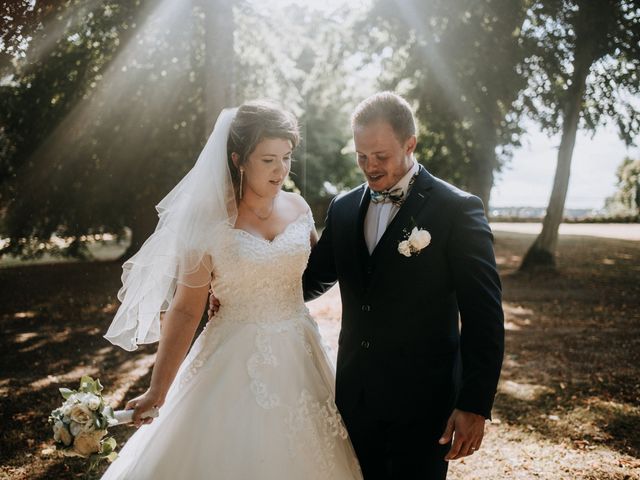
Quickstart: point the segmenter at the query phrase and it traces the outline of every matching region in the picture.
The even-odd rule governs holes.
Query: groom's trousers
[[[365,399],[362,396],[356,407],[350,412],[343,412],[342,414],[362,469],[365,480],[419,480],[446,480],[448,464],[444,459],[452,444],[441,445],[437,442],[443,434],[447,419],[378,420],[368,411]]]

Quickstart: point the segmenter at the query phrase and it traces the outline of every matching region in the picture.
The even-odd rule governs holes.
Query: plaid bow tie
[[[385,190],[380,192],[370,190],[371,201],[374,203],[392,202],[395,206],[400,207],[405,200],[405,191],[403,191],[401,187],[396,187],[389,190]],[[409,191],[413,185],[418,175],[417,171],[411,178],[409,183],[407,187],[407,191]]]
[[[394,189],[377,192],[370,189],[371,201],[374,203],[383,203],[390,202],[394,204],[395,206],[400,207],[404,200],[404,190],[400,187],[395,187]]]

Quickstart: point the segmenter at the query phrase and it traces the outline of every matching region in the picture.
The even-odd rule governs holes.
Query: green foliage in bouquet
[[[56,447],[64,456],[77,456],[89,459],[87,474],[94,470],[98,463],[104,459],[111,462],[117,458],[116,447],[116,440],[112,437],[106,437],[108,427],[117,424],[112,407],[106,404],[101,394],[103,387],[98,379],[95,380],[88,376],[82,376],[78,390],[63,388],[58,389],[65,401],[62,406],[52,411],[49,417],[49,421],[52,425]]]

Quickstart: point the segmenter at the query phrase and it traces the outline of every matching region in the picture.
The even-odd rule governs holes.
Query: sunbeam
[[[192,32],[191,9],[180,3],[170,0],[164,0],[158,3],[149,5],[140,15],[144,22],[120,49],[80,102],[71,110],[34,153],[31,159],[34,165],[28,178],[22,178],[26,189],[40,189],[56,169],[63,168],[68,171],[73,168],[73,163],[85,160],[80,153],[86,139],[96,136],[106,137],[111,146],[110,162],[116,163],[128,159],[131,155],[123,155],[126,150],[138,148],[143,144],[150,147],[140,128],[148,118],[160,118],[180,107],[175,103],[186,83],[195,81],[187,49],[183,56],[174,56],[172,32],[180,32],[179,41]],[[135,169],[136,165],[124,164],[120,168],[125,171]],[[133,100],[138,106],[144,105],[145,109],[130,110]],[[176,129],[186,127],[185,123],[176,125]]]
[[[438,49],[437,45],[432,42],[421,40],[420,32],[431,27],[421,22],[424,16],[416,10],[414,2],[406,2],[399,0],[392,0],[401,16],[407,25],[417,33],[416,37],[417,46],[425,65],[429,69],[428,74],[432,74],[442,93],[444,103],[455,111],[459,119],[469,119],[478,118],[480,113],[479,109],[466,100],[469,93],[459,83],[456,75],[450,67],[452,60],[443,58]],[[475,127],[487,137],[494,135],[491,131],[492,127],[488,122],[481,122]]]
[[[105,8],[100,0],[89,0],[73,8],[67,8],[59,9],[45,16],[42,26],[43,32],[38,35],[42,40],[39,43],[29,50],[29,62],[26,67],[33,67],[47,58],[56,46],[58,42],[62,41],[65,35],[70,30],[81,30],[87,26],[83,26],[83,19],[90,18],[94,15],[104,15]],[[31,40],[31,38],[25,38],[27,45]]]

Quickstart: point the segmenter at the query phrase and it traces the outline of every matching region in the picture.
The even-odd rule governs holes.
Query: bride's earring
[[[242,199],[243,195],[243,179],[244,169],[240,168],[240,177],[239,194],[239,198]]]

